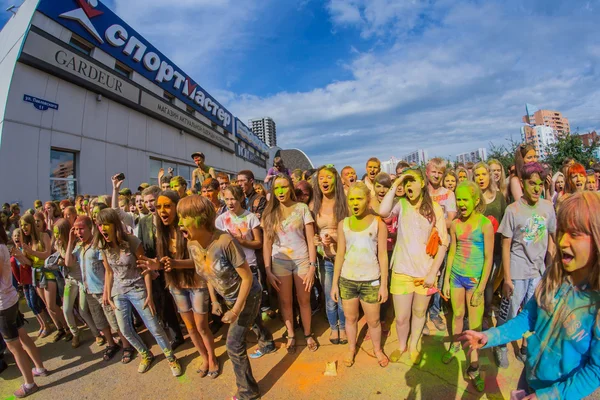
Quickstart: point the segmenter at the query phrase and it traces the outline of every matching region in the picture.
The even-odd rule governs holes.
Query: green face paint
[[[456,190],[456,199],[457,207],[460,212],[461,219],[468,219],[472,214],[478,202],[471,192],[468,187],[458,187]]]
[[[273,189],[275,196],[279,201],[283,203],[287,202],[290,198],[290,185],[287,179],[277,179],[274,183],[274,189]]]
[[[56,227],[53,227],[53,235],[56,240],[59,240],[60,238],[60,232],[58,228],[58,227],[54,226]]]
[[[531,204],[535,204],[539,201],[543,188],[543,182],[540,177],[536,172],[528,179],[523,179],[524,196],[527,201]]]

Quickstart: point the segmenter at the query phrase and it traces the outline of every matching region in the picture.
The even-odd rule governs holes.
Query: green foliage
[[[520,143],[515,141],[511,138],[508,142],[508,144],[504,144],[498,146],[490,142],[490,148],[487,154],[488,159],[495,159],[499,161],[503,166],[506,172],[514,163],[514,158],[516,150]]]
[[[568,135],[561,138],[555,143],[549,146],[547,155],[544,159],[545,162],[551,165],[553,171],[559,171],[562,166],[563,161],[568,158],[572,158],[577,162],[583,165],[586,169],[591,167],[592,164],[597,161],[595,155],[600,144],[598,142],[594,142],[587,146],[586,146],[578,135]]]

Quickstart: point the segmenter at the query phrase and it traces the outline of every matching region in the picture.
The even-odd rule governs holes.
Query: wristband
[[[239,316],[235,311],[234,313],[233,309],[229,310],[229,311],[237,317],[235,318],[239,318]]]

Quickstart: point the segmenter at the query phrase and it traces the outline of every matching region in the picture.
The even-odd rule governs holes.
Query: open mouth
[[[411,188],[407,188],[406,190],[406,194],[410,197],[412,197],[414,193],[413,189]]]
[[[322,191],[324,192],[328,192],[330,187],[329,184],[324,184],[326,183],[322,184]]]
[[[483,181],[479,181],[478,183],[481,189],[482,188],[484,187],[484,182]]]
[[[562,260],[563,264],[567,264],[571,262],[574,258],[574,256],[568,253],[562,252]]]
[[[180,230],[183,236],[187,239],[189,234],[187,230],[188,229],[186,229],[182,227],[180,227]]]
[[[467,212],[467,208],[465,207],[460,207],[459,209],[463,215],[464,214]]]
[[[160,215],[161,220],[165,225],[168,224],[169,220],[169,215],[163,214]]]
[[[348,180],[351,184],[354,183],[355,183],[356,179],[356,177],[352,176],[353,177],[349,177]]]
[[[354,214],[357,214],[360,210],[360,208],[355,206],[356,207],[352,207],[352,210]]]
[[[106,240],[104,241],[110,242],[110,238],[108,233],[102,230],[100,232],[103,237]]]

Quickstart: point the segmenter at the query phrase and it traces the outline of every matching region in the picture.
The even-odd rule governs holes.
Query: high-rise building
[[[561,112],[550,110],[540,110],[536,107],[529,104],[526,104],[527,115],[523,116],[522,121],[531,126],[544,126],[552,128],[556,137],[562,137],[570,134],[570,127],[568,119],[564,117]]]
[[[381,163],[381,172],[384,172],[388,174],[396,174],[395,168],[399,160],[395,157],[391,156],[389,160],[383,161]]]
[[[522,142],[533,144],[536,149],[536,151],[543,159],[549,152],[549,146],[557,142],[557,136],[552,128],[544,125],[534,126],[525,125],[521,129]]]
[[[482,161],[487,161],[487,150],[484,148],[479,148],[476,150],[459,154],[457,154],[457,161],[464,164],[471,162],[476,163]]]
[[[429,159],[428,157],[428,153],[425,149],[419,149],[415,151],[405,155],[400,159],[409,163],[414,163],[418,165],[422,165],[426,164]]]
[[[276,129],[276,125],[272,118],[268,117],[264,117],[262,118],[249,119],[249,124],[253,132],[266,144],[270,147],[277,146]]]

